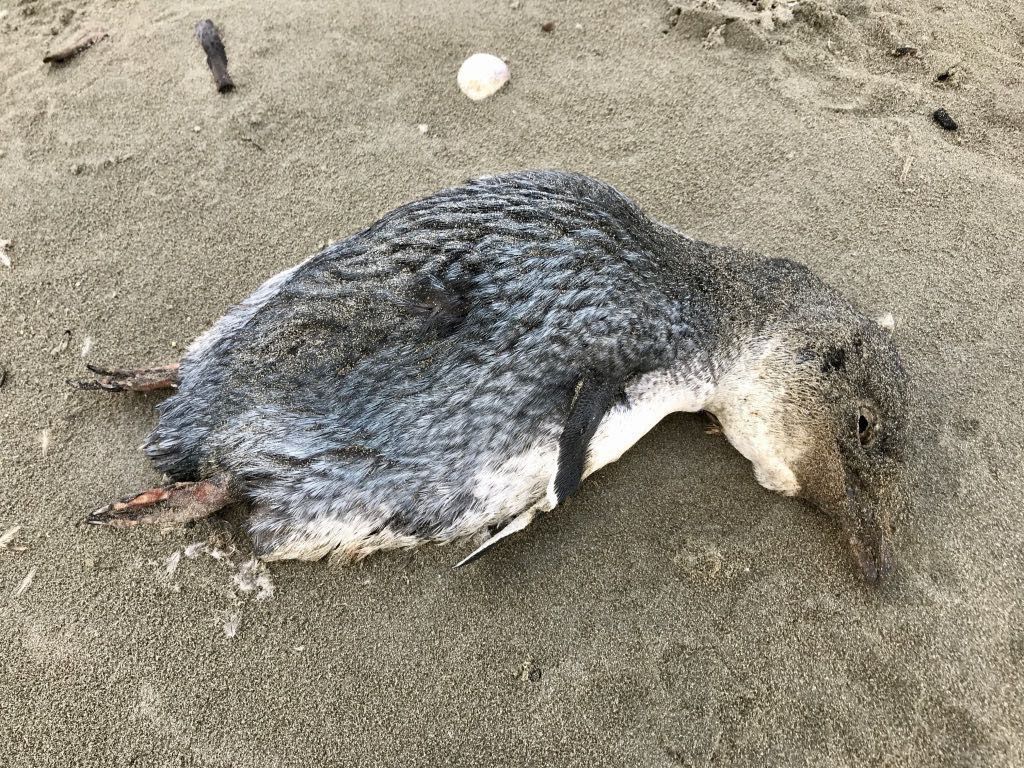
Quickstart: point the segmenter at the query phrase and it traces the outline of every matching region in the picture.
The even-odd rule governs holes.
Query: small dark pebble
[[[530,670],[528,677],[529,681],[535,683],[540,681],[542,676],[542,672],[540,668],[535,667]]]
[[[2,388],[6,382],[7,376],[7,372],[5,368],[0,368],[0,388]]]
[[[541,30],[546,33],[550,33],[554,30],[556,25],[554,21],[547,21],[541,25]]]
[[[956,131],[958,128],[958,124],[949,114],[944,108],[937,108],[933,114],[934,120],[944,129],[948,131]]]
[[[935,78],[937,82],[946,82],[953,76],[954,72],[954,68],[952,67],[938,74]]]
[[[918,48],[913,46],[900,46],[893,49],[892,54],[895,57],[901,57],[916,56],[918,53]]]

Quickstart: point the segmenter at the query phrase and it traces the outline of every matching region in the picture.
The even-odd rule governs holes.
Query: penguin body
[[[617,459],[667,414],[711,409],[767,487],[794,495],[804,487],[797,466],[809,447],[747,406],[752,402],[775,403],[794,389],[783,381],[789,363],[810,398],[829,383],[819,361],[832,338],[846,344],[854,335],[882,359],[895,420],[903,418],[902,370],[885,334],[806,268],[692,240],[654,221],[611,186],[579,174],[537,170],[482,178],[397,208],[369,227],[268,280],[193,343],[181,361],[176,392],[159,406],[160,421],[144,447],[150,459],[180,487],[219,477],[217,488],[253,508],[248,527],[258,554],[267,559],[359,558],[378,550],[465,539],[514,521],[519,529],[572,494],[587,475]]]

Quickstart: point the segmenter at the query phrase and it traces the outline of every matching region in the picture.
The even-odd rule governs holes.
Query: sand
[[[765,766],[1007,766],[1024,764],[1024,580],[1022,507],[1021,258],[1024,247],[1024,14],[1017,3],[823,0],[757,13],[743,2],[646,3],[434,0],[385,4],[239,0],[224,3],[0,0],[0,237],[13,266],[0,269],[0,534],[21,525],[0,554],[0,761],[9,766]],[[898,524],[899,576],[881,590],[857,583],[834,526],[804,505],[761,490],[743,458],[691,416],[672,417],[562,508],[466,571],[448,569],[464,551],[443,547],[373,558],[359,566],[249,564],[239,511],[185,530],[106,531],[76,525],[88,509],[159,480],[137,448],[154,422],[155,397],[71,392],[63,383],[84,365],[172,362],[191,339],[265,278],[415,196],[480,173],[539,166],[583,170],[616,184],[658,218],[699,237],[805,261],[872,311],[890,311],[915,384],[914,509]],[[509,61],[513,81],[493,99],[473,104],[456,90],[455,73],[464,56],[482,49]],[[191,30],[210,14],[223,30],[237,91],[219,96]],[[96,25],[110,36],[63,66],[43,65],[42,56],[64,37]],[[930,116],[942,105],[961,126],[947,133]]]

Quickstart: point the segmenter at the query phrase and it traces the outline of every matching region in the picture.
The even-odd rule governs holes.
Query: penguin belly
[[[694,383],[669,372],[658,371],[642,375],[624,388],[623,396],[603,416],[588,446],[584,477],[618,460],[667,415],[679,411],[701,411],[711,389],[710,385]],[[462,518],[460,528],[464,536],[497,525],[525,511],[549,512],[559,503],[554,484],[559,468],[559,439],[562,425],[558,425],[524,452],[487,468],[477,476],[474,493],[479,505]]]

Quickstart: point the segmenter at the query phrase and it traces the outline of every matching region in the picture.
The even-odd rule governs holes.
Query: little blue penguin
[[[908,383],[887,322],[870,318],[801,264],[698,241],[657,222],[610,185],[584,175],[555,171],[523,171],[479,178],[397,208],[373,224],[269,279],[190,345],[179,365],[137,370],[90,368],[96,377],[78,386],[110,390],[176,390],[158,406],[159,420],[143,449],[169,482],[93,511],[87,522],[115,527],[197,519],[236,502],[250,506],[247,528],[257,554],[265,560],[339,558],[352,562],[380,550],[491,537],[465,560],[564,502],[588,475],[616,460],[669,413],[706,411],[716,418],[725,437],[752,463],[757,480],[767,489],[804,498],[836,520],[863,580],[876,583],[894,569],[891,520],[905,509]]]

